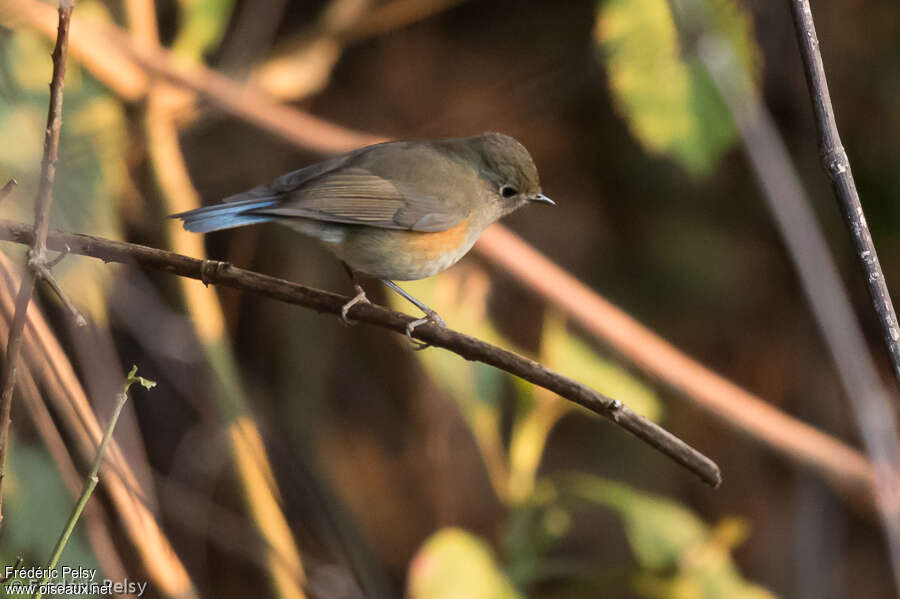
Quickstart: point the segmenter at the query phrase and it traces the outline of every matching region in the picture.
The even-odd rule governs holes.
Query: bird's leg
[[[370,303],[363,288],[359,283],[355,272],[345,262],[341,262],[352,282],[356,295],[341,307],[341,317],[344,323],[350,326],[358,324],[358,321],[349,318],[348,313],[353,306],[360,303]]]
[[[431,344],[418,341],[412,337],[412,333],[417,327],[427,323],[435,324],[442,327],[446,327],[446,324],[438,313],[405,291],[392,281],[385,279],[381,279],[383,283],[409,301],[425,313],[425,317],[409,322],[406,328],[406,334],[410,341],[414,350],[419,351],[427,348]]]

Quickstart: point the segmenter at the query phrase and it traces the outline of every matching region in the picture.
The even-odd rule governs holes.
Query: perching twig
[[[552,391],[563,397],[611,420],[697,475],[708,484],[716,486],[722,481],[718,466],[708,458],[656,424],[636,414],[626,406],[533,361],[461,333],[432,325],[424,325],[415,329],[413,336],[420,340],[451,351],[467,359],[485,363]],[[83,235],[54,232],[47,237],[48,246],[57,249],[69,246],[72,253],[98,258],[108,262],[132,263],[143,267],[252,292],[319,311],[339,315],[348,298],[236,267],[224,262],[200,260],[154,248]],[[404,335],[412,317],[371,304],[361,304],[353,307],[353,318],[388,329]],[[0,219],[0,238],[26,244],[31,243],[33,234],[25,224]]]
[[[2,485],[5,474],[5,459],[8,442],[12,397],[15,381],[15,373],[21,347],[27,309],[34,292],[36,277],[53,280],[46,267],[46,241],[50,208],[52,203],[62,118],[63,86],[64,82],[70,20],[73,7],[69,2],[61,3],[58,12],[58,28],[56,44],[52,55],[53,71],[50,87],[50,97],[39,188],[35,206],[35,219],[29,255],[29,271],[23,277],[17,298],[15,311],[9,334],[5,360],[0,378],[0,523],[2,523]],[[59,297],[66,297],[58,290]]]
[[[121,412],[128,398],[128,391],[133,384],[138,383],[148,389],[154,387],[157,383],[136,375],[137,366],[133,366],[127,376],[115,407],[102,439],[99,445],[81,495],[73,510],[67,523],[58,539],[52,555],[45,569],[46,573],[32,596],[33,599],[39,599],[43,596],[42,587],[50,581],[53,570],[56,566],[78,520],[99,481],[99,471],[104,459],[106,451]]]
[[[808,0],[791,0],[791,10],[815,117],[815,121],[818,132],[823,168],[829,177],[842,214],[849,229],[856,254],[864,273],[871,298],[880,323],[897,382],[900,383],[900,329],[884,276],[861,205],[848,158],[839,136],[810,5]]]

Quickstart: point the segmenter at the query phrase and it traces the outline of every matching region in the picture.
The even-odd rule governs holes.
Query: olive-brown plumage
[[[366,147],[281,176],[271,182],[225,199],[222,203],[175,215],[189,231],[209,232],[273,220],[319,240],[351,269],[383,280],[429,314],[433,312],[389,281],[418,279],[434,275],[454,264],[466,253],[489,224],[529,202],[553,203],[542,194],[537,170],[528,151],[512,137],[498,133],[486,133],[475,137],[426,141],[393,141]],[[364,298],[360,287],[357,302]]]

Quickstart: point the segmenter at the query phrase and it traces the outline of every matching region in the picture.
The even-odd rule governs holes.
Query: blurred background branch
[[[767,402],[718,375],[680,351],[548,260],[515,235],[499,227],[492,227],[481,237],[476,248],[494,257],[498,264],[539,295],[561,309],[577,323],[603,343],[607,343],[647,373],[675,389],[732,427],[749,435],[790,459],[795,460],[822,473],[829,480],[848,491],[872,498],[873,466],[859,452],[836,439],[780,411]]]
[[[280,506],[280,494],[257,426],[244,399],[245,395],[239,367],[226,337],[225,322],[218,296],[207,285],[182,278],[181,287],[185,302],[217,384],[216,398],[223,421],[229,432],[233,458],[249,513],[266,542],[268,568],[274,595],[284,599],[305,599],[304,587],[306,579],[301,557]],[[200,206],[199,196],[192,185],[180,146],[171,103],[179,97],[179,90],[162,81],[152,81],[146,102],[144,122],[149,155],[164,210],[169,213],[182,212]],[[153,3],[148,0],[131,0],[129,4],[130,28],[138,42],[149,51],[160,50]],[[170,246],[177,251],[200,257],[205,255],[203,240],[190,234],[172,220],[166,230]],[[205,47],[201,45],[195,48],[181,50],[183,59],[199,62]]]

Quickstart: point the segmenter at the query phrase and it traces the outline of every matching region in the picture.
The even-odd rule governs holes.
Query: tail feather
[[[227,229],[274,220],[272,216],[253,214],[254,210],[270,207],[276,204],[278,200],[270,198],[258,198],[210,205],[186,212],[171,215],[170,218],[177,218],[182,220],[185,229],[192,232],[203,233]]]

